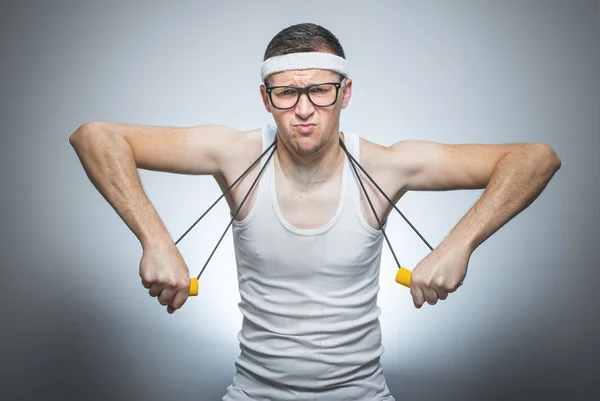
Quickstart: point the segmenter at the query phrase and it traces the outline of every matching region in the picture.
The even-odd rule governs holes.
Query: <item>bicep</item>
[[[209,125],[186,127],[150,126],[116,123],[103,123],[106,130],[120,134],[131,147],[137,167],[141,169],[182,174],[215,175],[221,174],[225,156],[232,151],[232,144],[236,142],[241,133],[229,127],[214,125]]]
[[[404,190],[440,191],[466,189],[482,189],[487,186],[498,161],[509,152],[521,146],[520,144],[446,144],[423,141],[403,141],[392,145],[389,149],[388,156],[393,167],[402,179]]]

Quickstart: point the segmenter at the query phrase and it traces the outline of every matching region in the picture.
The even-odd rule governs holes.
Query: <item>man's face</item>
[[[337,140],[341,110],[347,106],[351,96],[351,88],[352,82],[348,77],[343,86],[339,91],[335,103],[328,107],[317,107],[307,98],[306,93],[302,94],[296,106],[290,109],[282,110],[273,107],[270,101],[264,85],[260,87],[262,97],[266,110],[272,114],[279,130],[278,134],[287,146],[300,155],[308,156],[317,153],[331,140]],[[340,75],[329,70],[314,70],[303,70],[287,71],[271,75],[267,80],[268,87],[283,86],[305,87],[310,85],[328,83],[340,83]],[[317,97],[319,92],[318,89],[312,99],[318,102]]]

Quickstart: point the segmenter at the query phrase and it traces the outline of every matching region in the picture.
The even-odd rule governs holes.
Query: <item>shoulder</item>
[[[247,130],[241,130],[236,132],[227,145],[223,148],[222,163],[222,171],[226,176],[238,174],[239,172],[244,170],[256,161],[263,151],[263,131],[264,127]]]
[[[381,181],[389,189],[390,193],[402,193],[411,188],[411,180],[428,166],[435,166],[440,163],[445,145],[426,141],[406,139],[395,142],[389,145],[383,145],[360,137],[360,157],[362,167],[377,180]]]
[[[412,169],[417,168],[424,163],[436,160],[444,153],[448,145],[429,141],[409,139],[402,140],[395,142],[388,146],[379,144],[361,137],[361,157],[365,163],[371,164],[373,168],[383,168],[408,172]]]
[[[368,158],[378,157],[384,154],[389,151],[389,147],[369,140],[363,137],[358,135],[359,143],[360,141],[361,158],[370,159]]]
[[[231,142],[231,147],[236,150],[234,157],[254,156],[257,157],[262,153],[263,143],[263,128],[254,128],[254,129],[243,131],[238,131],[236,138],[236,140]]]
[[[391,163],[394,156],[394,151],[393,146],[387,146],[367,139],[361,136],[358,136],[360,145],[360,163],[367,171],[375,173],[378,171],[387,170],[391,167]]]

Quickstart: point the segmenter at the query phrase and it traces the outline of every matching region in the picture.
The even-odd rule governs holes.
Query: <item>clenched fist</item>
[[[459,247],[442,247],[436,249],[429,254],[414,268],[411,279],[410,290],[415,308],[421,308],[426,301],[429,305],[434,305],[440,300],[445,300],[449,294],[455,291],[462,285],[467,273],[468,265],[471,253],[467,249],[463,249]]]
[[[189,271],[177,247],[172,243],[160,243],[143,249],[143,255],[140,264],[139,272],[143,286],[149,290],[150,296],[157,297],[160,304],[167,307],[168,314],[171,314],[184,305],[187,300],[189,292]]]

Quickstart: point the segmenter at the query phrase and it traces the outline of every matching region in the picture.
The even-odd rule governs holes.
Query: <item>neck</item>
[[[283,173],[288,180],[304,186],[308,186],[325,182],[334,176],[338,171],[344,160],[344,152],[339,143],[340,138],[343,138],[343,133],[338,133],[338,135],[330,135],[329,138],[318,151],[307,155],[300,154],[284,143],[281,138],[277,137],[277,146],[276,159]]]

